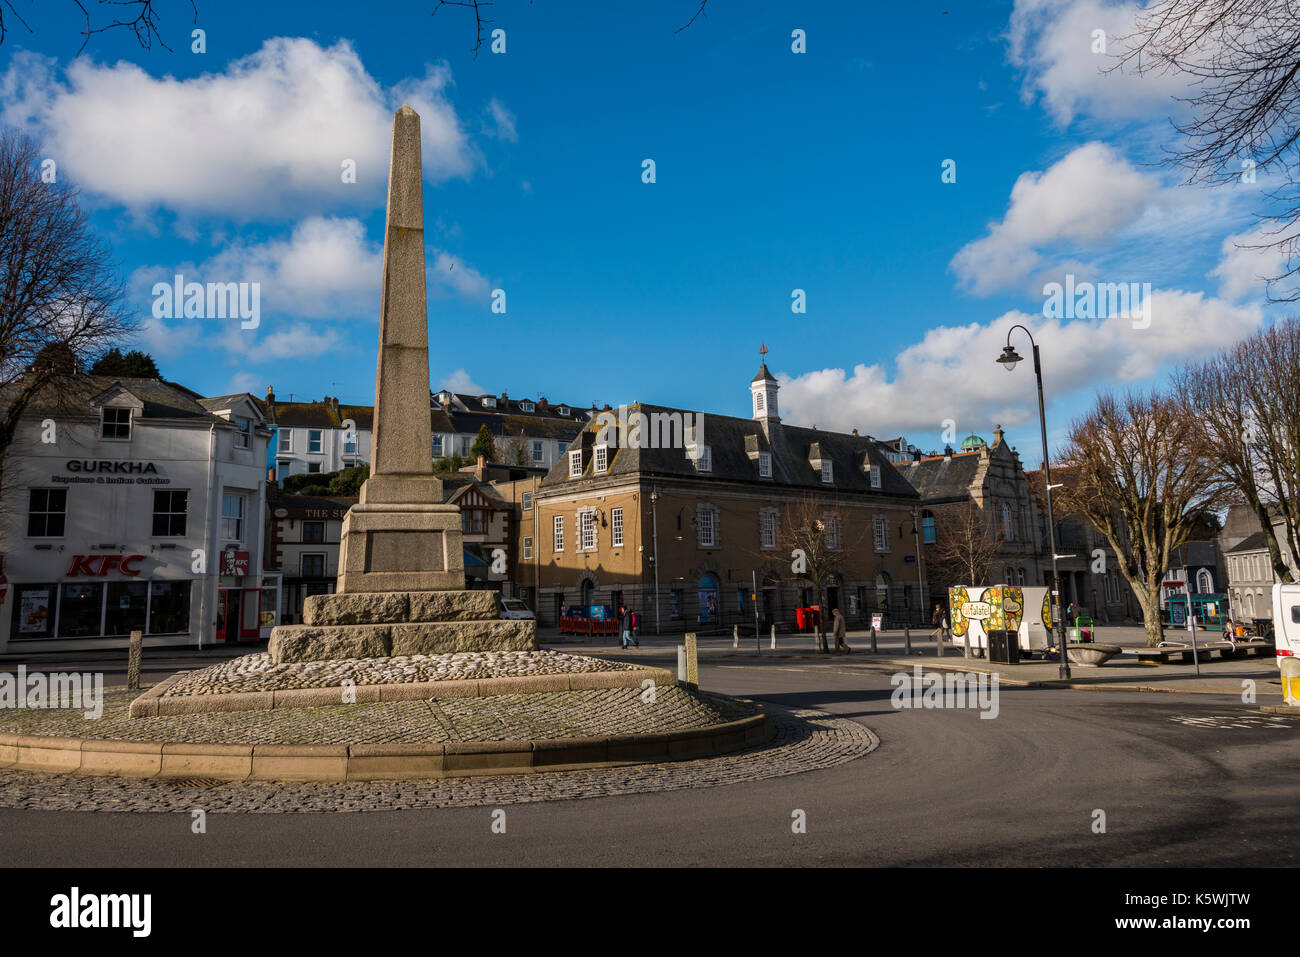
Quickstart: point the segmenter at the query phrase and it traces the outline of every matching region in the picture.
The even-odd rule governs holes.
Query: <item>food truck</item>
[[[962,586],[949,588],[952,643],[965,647],[968,641],[971,648],[988,649],[988,631],[1012,630],[1017,632],[1019,649],[1026,658],[1036,651],[1044,654],[1052,641],[1051,632],[1054,628],[1049,588],[1005,585],[988,586]]]

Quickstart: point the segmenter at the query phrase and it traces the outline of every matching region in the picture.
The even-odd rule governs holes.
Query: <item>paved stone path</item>
[[[749,750],[713,758],[592,770],[388,782],[312,783],[176,781],[45,774],[21,771],[0,771],[0,807],[61,811],[190,812],[198,808],[210,813],[269,813],[338,812],[505,805],[713,787],[785,776],[844,764],[868,753],[880,744],[875,735],[860,724],[819,711],[789,709],[768,705],[776,733],[769,743]]]
[[[179,696],[341,686],[344,680],[350,680],[359,685],[615,671],[631,670],[634,666],[626,663],[549,650],[527,652],[473,652],[360,659],[325,660],[274,664],[267,652],[246,655],[185,674],[166,691],[164,696]]]
[[[131,719],[127,708],[138,692],[117,689],[105,692],[103,717],[90,721],[77,709],[17,709],[0,711],[0,731],[20,733],[131,741],[158,741],[175,743],[286,744],[439,743],[451,741],[525,740],[693,730],[744,718],[757,713],[757,706],[739,699],[675,687],[658,689],[653,704],[643,700],[641,688],[602,689],[344,705],[193,714]]]

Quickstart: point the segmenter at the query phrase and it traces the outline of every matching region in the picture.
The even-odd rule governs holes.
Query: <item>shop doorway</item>
[[[261,590],[256,588],[246,589],[229,588],[218,590],[219,614],[215,640],[222,643],[257,642],[260,638]]]

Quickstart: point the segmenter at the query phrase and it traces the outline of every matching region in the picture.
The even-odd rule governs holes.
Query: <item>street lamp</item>
[[[1007,343],[997,361],[1010,373],[1022,359],[1010,343],[1012,333],[1017,329],[1023,330],[1029,338],[1033,349],[1034,369],[1037,381],[1038,399],[1042,443],[1049,539],[1051,553],[1054,601],[1053,608],[1059,633],[1058,643],[1060,658],[1059,677],[1064,680],[1070,679],[1071,675],[1066,646],[1066,627],[1060,612],[1060,579],[1057,567],[1056,541],[1052,497],[1053,485],[1051,481],[1050,466],[1046,432],[1042,377],[1039,347],[1031,333],[1024,325],[1017,324],[1008,332]]]

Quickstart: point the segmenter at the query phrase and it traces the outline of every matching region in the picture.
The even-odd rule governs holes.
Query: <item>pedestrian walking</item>
[[[851,654],[852,650],[845,641],[846,633],[846,627],[845,620],[838,607],[833,610],[833,635],[835,642],[835,654],[841,654],[841,648],[843,648],[845,653]]]
[[[622,632],[621,648],[625,649],[632,645],[639,647],[639,643],[634,634],[635,626],[633,613],[625,606],[620,606],[619,610],[620,618],[620,625]]]
[[[946,616],[942,607],[941,603],[936,603],[932,615],[932,631],[929,635],[932,639],[947,628],[947,623]]]

